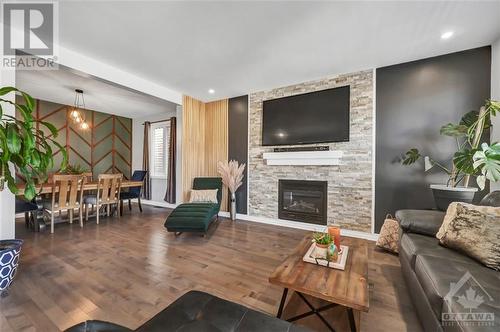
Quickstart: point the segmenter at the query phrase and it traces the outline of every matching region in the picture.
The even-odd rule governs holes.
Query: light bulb
[[[72,118],[77,119],[80,115],[79,113],[76,109],[71,112],[71,117],[74,117]]]
[[[81,129],[85,130],[89,128],[89,126],[87,122],[83,122],[81,125]]]

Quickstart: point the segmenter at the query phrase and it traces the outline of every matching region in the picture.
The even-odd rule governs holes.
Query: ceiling
[[[108,82],[99,79],[78,71],[60,66],[58,70],[25,70],[16,72],[16,87],[27,92],[35,98],[41,99],[67,105],[73,105],[75,98],[75,89],[80,89],[84,90],[85,108],[87,109],[132,118],[142,117],[151,115],[162,114],[170,116],[175,114],[175,104],[155,97],[151,96]]]
[[[491,44],[500,37],[500,1],[481,2],[477,1],[464,2],[450,1],[337,2],[229,1],[178,2],[170,1],[61,1],[59,7],[59,33],[62,46],[177,91],[206,101],[235,96],[332,75],[394,64]],[[454,30],[454,37],[441,41],[441,33]],[[208,89],[215,89],[215,94],[209,94]]]

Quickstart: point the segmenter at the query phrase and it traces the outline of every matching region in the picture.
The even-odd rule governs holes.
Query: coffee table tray
[[[327,267],[335,269],[344,270],[346,265],[349,248],[348,246],[340,245],[341,249],[336,262],[331,261],[321,258],[315,258],[313,255],[315,248],[315,243],[312,243],[305,255],[303,257],[303,261],[310,263]]]

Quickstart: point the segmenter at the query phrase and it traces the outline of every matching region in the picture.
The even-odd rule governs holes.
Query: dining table
[[[53,185],[52,183],[44,183],[36,186],[36,190],[37,194],[33,202],[37,205],[38,209],[34,214],[33,223],[33,229],[38,232],[46,230],[46,226],[43,215],[42,195],[47,194],[51,194]],[[121,184],[121,188],[142,187],[143,185],[143,181],[122,180]],[[93,191],[97,190],[98,185],[98,181],[93,181],[89,182],[86,182],[83,187],[83,191]],[[17,196],[24,196],[25,185],[19,183],[18,188]],[[58,192],[59,188],[57,186],[54,191]]]

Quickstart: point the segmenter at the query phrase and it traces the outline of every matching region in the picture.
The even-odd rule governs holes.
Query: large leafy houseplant
[[[13,87],[2,87],[0,90],[0,191],[4,189],[5,183],[7,183],[8,187],[12,193],[16,194],[18,190],[14,174],[8,166],[13,165],[17,172],[26,181],[24,195],[27,200],[33,199],[36,195],[36,184],[46,181],[48,172],[54,168],[53,149],[54,146],[60,149],[63,155],[63,160],[60,169],[64,169],[67,164],[67,154],[65,150],[58,142],[53,139],[58,136],[58,131],[52,124],[34,119],[33,114],[35,103],[34,99],[28,94]],[[4,114],[2,106],[8,103],[13,105],[18,112],[20,118]],[[17,93],[23,98],[24,103],[13,102],[3,97],[10,93]],[[48,136],[41,127],[48,128]]]
[[[455,187],[462,183],[464,187],[469,187],[470,176],[476,176],[479,187],[483,189],[485,184],[485,180],[498,181],[500,178],[500,165],[499,158],[500,146],[498,142],[491,145],[481,141],[485,129],[488,129],[491,125],[491,117],[496,115],[500,110],[500,101],[488,100],[484,106],[479,111],[472,111],[467,113],[463,116],[458,124],[449,123],[441,127],[440,134],[446,136],[456,139],[457,150],[451,159],[451,167],[441,164],[429,156],[424,156],[425,172],[435,167],[439,168],[448,175],[447,185],[451,187]],[[418,149],[413,148],[406,152],[402,161],[403,165],[411,165],[420,159],[421,155]]]
[[[440,134],[454,139],[457,145],[457,149],[448,164],[441,163],[429,156],[424,156],[424,170],[428,171],[433,168],[438,168],[448,175],[446,186],[441,186],[451,190],[464,189],[468,189],[471,176],[476,177],[479,188],[484,189],[486,180],[495,181],[500,180],[500,143],[495,143],[491,145],[483,141],[482,143],[484,131],[491,127],[491,117],[494,117],[500,110],[500,101],[489,100],[477,111],[472,111],[467,113],[463,116],[458,124],[448,123],[440,128]],[[402,165],[411,165],[418,161],[422,156],[418,149],[412,148],[406,152],[402,159]],[[472,193],[476,190],[472,188]]]

